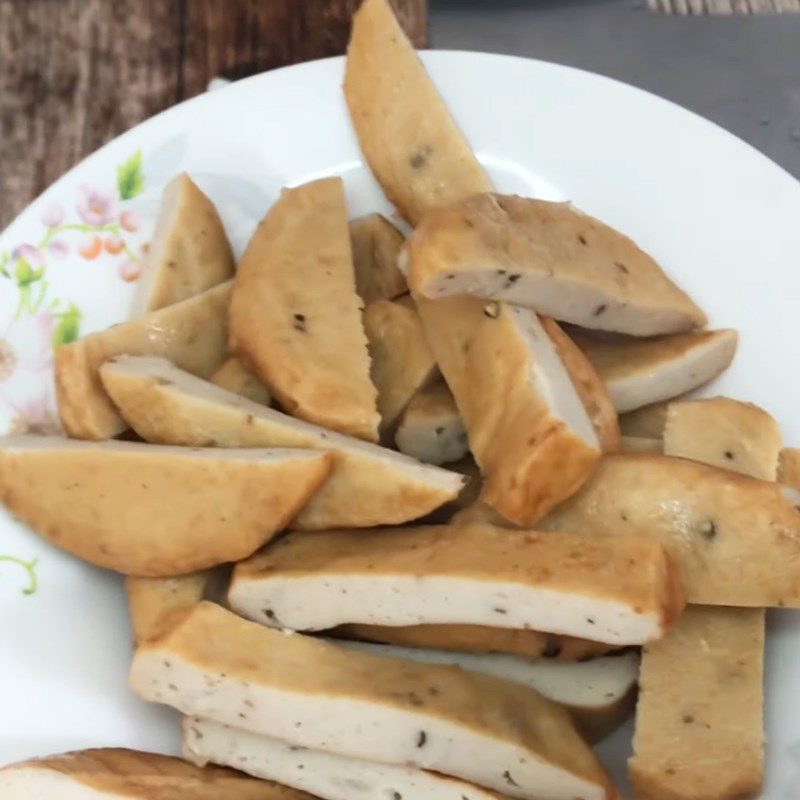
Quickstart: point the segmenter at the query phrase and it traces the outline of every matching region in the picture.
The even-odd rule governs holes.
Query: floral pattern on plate
[[[21,589],[22,595],[31,595],[35,593],[38,587],[38,578],[36,570],[38,562],[37,557],[27,561],[15,556],[0,554],[0,568],[8,565],[15,565],[21,569],[26,577],[26,582]],[[0,577],[3,571],[0,569]]]
[[[144,247],[136,250],[129,237],[140,228],[140,215],[129,203],[145,190],[141,151],[137,150],[132,156],[117,166],[114,190],[84,184],[79,186],[71,204],[55,202],[45,206],[40,216],[41,235],[37,240],[21,242],[0,253],[0,279],[16,293],[16,301],[7,317],[0,317],[0,406],[10,420],[9,432],[53,432],[57,430],[52,379],[53,352],[58,346],[75,341],[80,336],[83,313],[79,305],[68,298],[53,296],[48,276],[71,256],[85,263],[100,261],[115,267],[118,278],[125,282],[133,282],[139,277]]]
[[[54,278],[62,278],[68,272],[94,279],[96,274],[86,271],[94,267],[114,269],[117,282],[130,283],[138,279],[146,246],[137,244],[133,236],[141,227],[141,214],[132,201],[144,192],[145,184],[141,150],[137,150],[110,174],[108,184],[82,184],[70,188],[41,206],[36,223],[27,227],[24,240],[0,248],[0,338],[0,428],[9,433],[56,433],[60,428],[56,414],[53,375],[53,353],[58,346],[76,341],[83,332],[84,310],[72,297],[53,289]],[[37,557],[26,559],[4,549],[0,554],[0,583],[13,593],[18,585],[21,595],[33,595],[38,588]]]

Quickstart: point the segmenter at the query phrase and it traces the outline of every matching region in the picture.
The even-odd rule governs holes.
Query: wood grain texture
[[[180,101],[204,91],[210,79],[218,75],[236,78],[288,64],[344,53],[352,16],[361,0],[137,0],[0,0],[0,229],[60,175],[95,149],[139,122]],[[391,0],[412,40],[419,47],[426,45],[426,0]]]
[[[746,15],[795,13],[800,12],[800,0],[647,0],[649,9],[667,14],[688,15]]]

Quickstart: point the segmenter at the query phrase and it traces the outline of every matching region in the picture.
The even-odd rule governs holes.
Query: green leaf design
[[[22,289],[29,286],[42,278],[45,270],[44,265],[37,270],[33,269],[29,263],[24,258],[20,258],[17,262],[15,273],[15,277],[17,281],[19,288]]]
[[[7,268],[10,262],[10,258],[8,253],[5,249],[4,251],[0,252],[0,275],[1,275],[7,278],[11,278],[11,275]]]
[[[70,303],[67,310],[56,315],[56,323],[54,329],[52,342],[54,349],[62,345],[71,343],[75,341],[79,338],[80,326],[82,314],[80,310],[74,303]]]
[[[141,150],[137,150],[129,159],[117,167],[117,184],[120,200],[130,200],[143,192],[145,187],[144,175],[142,171],[142,155]]]
[[[18,565],[27,573],[29,583],[27,587],[21,590],[23,595],[31,595],[35,593],[38,587],[38,581],[36,571],[36,567],[38,562],[35,558],[28,562],[14,556],[0,555],[0,562],[7,562]]]

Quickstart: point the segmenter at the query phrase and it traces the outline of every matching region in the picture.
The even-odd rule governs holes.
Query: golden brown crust
[[[602,379],[609,383],[652,371],[667,363],[678,361],[686,357],[697,349],[706,347],[717,341],[737,340],[736,330],[728,329],[721,330],[700,330],[672,335],[646,338],[601,338],[575,334],[574,339],[590,360]]]
[[[99,369],[106,360],[120,354],[164,356],[189,372],[204,377],[211,374],[223,360],[226,348],[228,305],[232,284],[225,283],[199,295],[142,317],[89,335],[74,343],[60,346],[55,352],[55,378],[58,410],[63,426],[71,437],[85,439],[107,439],[121,433],[126,427],[106,394],[99,376]]]
[[[624,453],[639,453],[664,454],[663,439],[627,436],[621,436],[619,452]]]
[[[346,61],[344,93],[362,152],[388,198],[411,224],[416,224],[429,210],[458,200],[474,193],[491,190],[491,183],[475,157],[399,24],[386,0],[366,0],[355,16]]]
[[[783,448],[780,453],[779,460],[778,475],[777,479],[779,483],[786,485],[800,491],[800,449],[796,448]]]
[[[485,626],[452,624],[403,626],[397,627],[357,624],[338,626],[327,634],[342,638],[361,640],[412,647],[428,648],[470,653],[501,653],[534,659],[547,658],[565,662],[582,661],[608,654],[616,649],[608,644],[572,637],[530,630],[494,628]]]
[[[604,382],[618,411],[624,412],[685,394],[710,381],[724,371],[731,363],[737,350],[738,333],[731,329],[694,331],[667,336],[657,336],[648,338],[587,336],[576,332],[575,341],[585,353]]]
[[[642,662],[634,750],[629,769],[637,800],[734,800],[758,796],[763,779],[763,692],[764,609],[751,609],[690,606],[665,639],[647,645]]]
[[[53,447],[32,449],[0,447],[0,500],[13,512],[53,544],[93,564],[126,574],[155,577],[185,574],[246,557],[284,528],[328,475],[331,466],[329,453],[270,461],[230,459],[222,449],[216,457],[193,456],[190,452],[117,442],[81,450],[61,448],[57,438]]]
[[[723,397],[675,402],[669,405],[664,436],[664,454],[692,459],[714,466],[727,469],[767,481],[776,480],[781,441],[781,433],[777,423],[767,412],[755,405]]]
[[[800,513],[782,493],[778,485],[684,459],[648,454],[626,454],[605,456],[582,490],[537,524],[541,530],[570,531],[598,537],[637,536],[661,542],[672,554],[690,603],[747,606],[800,606]]]
[[[394,428],[400,416],[417,392],[429,385],[439,374],[438,368],[427,342],[422,322],[417,311],[402,304],[388,300],[377,300],[366,307],[363,314],[363,324],[368,341],[371,360],[371,378],[378,392],[377,405],[381,418],[380,431],[384,434]]]
[[[663,641],[645,648],[641,666],[642,692],[637,711],[635,754],[630,762],[631,776],[639,796],[677,797],[681,800],[735,800],[758,793],[763,777],[763,657],[765,618],[764,609],[742,609],[690,607]],[[724,398],[707,400],[676,402],[669,405],[664,437],[665,452],[707,463],[727,463],[740,473],[771,480],[775,477],[781,436],[775,420],[756,406]]]
[[[591,750],[583,742],[567,712],[529,689],[506,681],[442,665],[421,664],[355,652],[300,634],[291,636],[242,619],[220,607],[204,601],[191,609],[183,620],[161,638],[138,648],[129,680],[135,690],[141,681],[149,681],[151,661],[161,662],[166,653],[205,673],[266,688],[309,696],[332,696],[444,719],[459,727],[536,753],[543,761],[604,788],[613,797],[609,780]]]
[[[469,435],[470,449],[481,468],[484,484],[482,499],[511,521],[530,525],[577,490],[586,479],[599,458],[599,449],[590,445],[552,412],[549,397],[541,396],[529,378],[534,368],[531,351],[517,319],[505,303],[491,303],[488,314],[485,301],[464,296],[434,301],[416,298],[429,343],[455,399]]]
[[[663,439],[664,428],[666,424],[667,409],[671,401],[660,401],[619,415],[618,419],[622,436],[659,440]]]
[[[284,191],[258,227],[250,241],[236,273],[230,304],[230,350],[243,354],[254,371],[287,411],[305,420],[370,441],[378,441],[377,392],[369,377],[370,363],[361,317],[361,301],[356,292],[342,180],[338,178],[326,178]]]
[[[16,772],[49,771],[59,773],[90,789],[137,800],[315,800],[311,795],[268,781],[258,780],[228,769],[211,766],[200,768],[178,758],[117,748],[87,750],[28,761],[0,769],[0,790],[4,779],[11,779]],[[34,789],[32,796],[39,796]]]
[[[455,514],[452,520],[452,524],[477,523],[486,523],[499,528],[520,529],[520,526],[508,520],[492,507],[483,502],[480,497]]]
[[[210,376],[209,380],[216,385],[240,395],[248,399],[266,406],[270,405],[270,396],[268,390],[251,371],[247,369],[241,359],[234,357],[230,357]]]
[[[467,292],[531,307],[541,313],[591,328],[628,332],[639,336],[688,330],[707,324],[705,314],[664,272],[654,260],[625,235],[574,208],[570,203],[557,203],[512,195],[488,193],[459,198],[454,204],[429,212],[407,241],[409,287],[414,295],[436,298]],[[548,284],[547,298],[536,300],[545,293],[536,289],[543,284]]]
[[[141,304],[144,314],[187,299],[232,278],[235,267],[234,256],[216,207],[185,172],[172,180],[165,189],[146,261],[145,273],[140,280]]]
[[[137,644],[157,637],[164,632],[166,621],[174,611],[191,607],[203,598],[212,575],[211,571],[204,571],[176,577],[156,578],[126,577],[125,586],[135,640]]]
[[[555,320],[541,316],[540,321],[555,345],[559,357],[565,366],[587,412],[592,422],[604,453],[614,453],[620,450],[620,431],[616,411],[602,381],[591,363],[581,350],[564,331]]]
[[[407,281],[396,265],[404,240],[403,235],[381,214],[375,213],[350,221],[349,227],[357,293],[366,305],[380,299],[392,300],[408,292]]]
[[[186,376],[168,368],[128,372],[110,365],[103,370],[103,381],[126,419],[148,442],[186,446],[307,448],[329,450],[333,460],[332,474],[292,521],[291,526],[297,530],[325,530],[343,525],[360,526],[399,524],[421,517],[456,497],[465,482],[460,476],[414,463],[390,450],[366,445],[358,440],[334,436],[328,431],[310,426],[271,409],[259,409],[197,381],[182,382]]]
[[[269,547],[235,567],[234,584],[260,578],[339,575],[440,576],[470,580],[518,584],[619,603],[642,614],[658,614],[665,630],[683,607],[682,596],[671,565],[661,546],[635,537],[611,541],[566,534],[540,534],[533,531],[519,531],[513,535],[487,524],[465,524],[450,526],[427,526],[386,529],[320,532],[313,535],[289,533],[275,547]]]

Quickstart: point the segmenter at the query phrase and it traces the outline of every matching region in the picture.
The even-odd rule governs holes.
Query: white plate
[[[423,60],[500,190],[567,200],[636,238],[707,311],[714,325],[736,326],[743,336],[735,365],[711,390],[762,404],[779,419],[787,442],[800,445],[800,418],[795,411],[800,385],[794,359],[800,328],[797,311],[800,240],[800,184],[766,158],[716,126],[659,98],[602,77],[546,63],[487,54],[431,52]],[[0,239],[9,278],[0,279],[0,431],[13,424],[47,428],[52,407],[51,341],[114,324],[128,315],[140,249],[149,237],[161,187],[177,171],[188,170],[219,207],[238,252],[281,186],[332,174],[344,175],[351,216],[389,208],[360,158],[341,94],[343,60],[334,58],[264,74],[182,104],[112,142],[60,180],[16,220]],[[59,553],[5,515],[0,518],[0,557],[36,562],[37,591],[26,595],[30,577],[21,564],[0,560],[0,763],[57,751],[110,744],[177,752],[177,723],[170,712],[138,702],[125,687],[131,639],[120,580]],[[771,617],[768,659],[768,798],[800,798],[800,678],[792,668],[800,652],[800,616],[787,613]],[[603,756],[617,776],[622,775],[629,744],[622,733],[601,746]],[[34,281],[20,293],[19,278]]]

